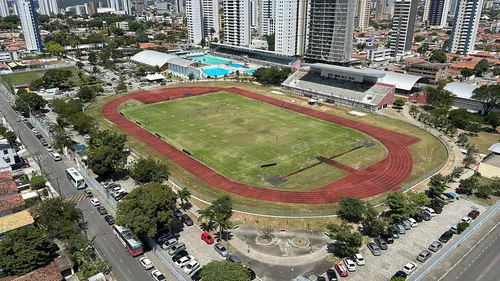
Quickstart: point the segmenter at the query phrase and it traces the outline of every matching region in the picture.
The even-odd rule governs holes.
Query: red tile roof
[[[0,281],[59,281],[63,280],[62,276],[55,262],[54,261],[49,264],[50,265],[35,270],[25,275],[19,277],[15,276],[5,277],[7,278],[0,279]]]
[[[0,212],[13,209],[14,208],[21,206],[25,204],[24,199],[23,199],[21,194],[15,194],[17,195],[10,196],[3,198],[0,199]]]
[[[6,182],[0,183],[0,196],[13,193],[16,192],[18,192],[18,188],[15,182],[13,181],[8,181]]]
[[[0,172],[0,183],[7,181],[12,181],[13,179],[12,175],[10,171],[3,171],[5,172]]]

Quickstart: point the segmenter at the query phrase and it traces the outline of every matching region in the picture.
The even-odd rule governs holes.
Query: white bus
[[[73,185],[76,189],[83,189],[87,187],[86,183],[84,179],[80,173],[78,172],[76,168],[73,167],[71,168],[66,169],[66,174],[68,179]]]

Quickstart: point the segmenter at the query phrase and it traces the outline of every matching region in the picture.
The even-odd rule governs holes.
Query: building
[[[194,44],[199,45],[204,37],[203,17],[202,4],[202,0],[186,0],[186,12],[188,31],[188,38],[190,42]]]
[[[10,15],[10,13],[8,4],[7,0],[0,0],[0,17],[5,17]]]
[[[58,9],[57,0],[40,0],[38,1],[40,9],[39,10],[40,14],[49,15],[55,15],[59,13]]]
[[[452,31],[450,38],[448,50],[451,53],[469,54],[473,51],[483,4],[483,0],[457,0],[457,6],[454,15],[454,19]]]
[[[410,53],[413,42],[413,38],[416,16],[417,16],[418,0],[396,0],[394,7],[394,14],[392,22],[392,31],[390,39],[390,47],[393,51],[394,56],[398,57],[403,56]]]
[[[122,0],[123,10],[127,15],[132,15],[132,4],[131,0]]]
[[[17,61],[19,60],[19,56],[18,51],[13,50],[13,51],[0,52],[0,62],[6,62]]]
[[[277,0],[261,0],[259,24],[259,33],[262,35],[270,35],[275,34],[275,25],[277,10]],[[295,5],[296,0],[293,1],[289,2],[291,5]],[[282,6],[280,10],[284,10]],[[285,1],[278,1],[282,3]]]
[[[95,14],[97,10],[96,11],[97,7],[97,2],[93,1],[89,1],[91,2],[88,2],[88,6],[89,14],[91,15]]]
[[[185,12],[185,2],[187,1],[183,0],[175,0],[176,13],[181,14],[185,14],[186,10]]]
[[[394,11],[394,1],[396,0],[377,0],[377,2],[375,12],[375,19],[378,20],[387,20],[391,19]]]
[[[219,34],[220,30],[219,25],[219,6],[217,0],[202,0],[202,7],[203,29],[203,35],[207,40],[211,41],[215,38],[219,38]]]
[[[251,15],[250,18],[251,18],[250,22],[251,28],[256,29],[258,29],[259,25],[259,1],[257,0],[250,0],[250,11]]]
[[[294,0],[290,1],[284,0],[276,0],[275,34],[275,52],[286,55],[292,56],[296,55],[300,55],[304,54],[306,29],[307,2],[303,0]],[[270,17],[269,20],[273,20]]]
[[[449,69],[449,65],[445,64],[436,63],[422,62],[417,63],[409,64],[408,74],[416,75],[428,78],[431,83],[437,83],[438,81],[445,80],[450,76]]]
[[[428,26],[445,28],[449,26],[447,21],[449,10],[450,4],[450,0],[429,0],[429,8],[425,10],[428,11],[427,16],[428,17],[424,17]]]
[[[489,153],[478,165],[476,171],[482,174],[480,175],[488,178],[492,178],[497,177],[500,175],[500,143],[496,143],[492,145],[488,148]]]
[[[249,46],[251,42],[251,33],[250,26],[251,22],[250,13],[250,0],[227,0],[223,2],[224,18],[224,43],[226,44],[240,46]]]
[[[17,0],[17,5],[23,33],[26,43],[27,50],[30,51],[43,52],[43,44],[40,35],[36,10],[35,5],[33,0]]]
[[[135,6],[134,6],[136,14],[142,14],[144,12],[145,4],[145,0],[135,0]]]
[[[346,0],[331,1],[327,0],[310,0],[308,4],[306,45],[305,58],[312,61],[316,61],[334,63],[348,63],[351,59],[351,52],[353,39],[354,25],[356,6],[352,1]]]
[[[357,9],[356,16],[356,22],[355,24],[356,28],[363,32],[367,30],[369,26],[370,15],[371,9],[371,0],[357,0],[357,4],[356,9]]]
[[[8,139],[0,139],[0,171],[10,171],[11,169],[11,164],[12,166],[15,162],[15,156],[17,156],[16,152],[13,150],[11,144],[6,140]]]
[[[13,179],[10,171],[0,172],[0,217],[12,214],[13,213],[13,209],[24,205],[25,204],[23,196],[19,193],[19,189],[16,183]]]
[[[123,22],[115,22],[115,27],[119,28],[125,31],[129,31],[130,30],[129,27],[129,23],[125,21],[121,21]]]
[[[163,2],[155,2],[156,12],[157,10],[157,15],[163,15],[172,12],[172,5],[171,3],[162,1]]]
[[[196,67],[198,67],[198,63],[194,61],[178,57],[178,56],[150,50],[146,50],[138,53],[131,57],[131,61],[136,63],[143,64],[153,67],[159,66],[163,71],[167,71],[176,75],[187,77],[191,72],[195,78],[200,78],[202,71]]]
[[[114,11],[120,11],[120,0],[108,0],[107,5],[108,3],[107,7],[110,8],[114,9]]]
[[[34,222],[33,218],[29,212],[29,210],[26,210],[0,217],[0,240],[2,240],[8,232],[23,227],[27,227],[32,226]]]
[[[88,14],[88,6],[87,4],[85,5],[75,5],[75,11],[76,15],[81,15]]]
[[[387,61],[394,57],[391,49],[383,46],[379,46],[379,47],[368,48],[366,49],[367,53],[367,57],[366,59],[371,61],[374,62],[382,62]]]

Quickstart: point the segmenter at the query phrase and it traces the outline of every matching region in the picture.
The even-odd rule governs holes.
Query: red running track
[[[388,191],[398,189],[400,184],[410,175],[413,167],[413,161],[407,147],[420,139],[366,124],[332,115],[243,90],[238,88],[191,87],[189,88],[172,88],[135,93],[123,96],[111,101],[105,105],[102,111],[104,116],[130,134],[139,139],[195,176],[209,185],[233,194],[266,201],[307,204],[321,204],[338,202],[341,196],[353,196],[359,198],[364,198],[372,196]],[[318,189],[310,191],[288,191],[262,188],[234,181],[218,173],[202,163],[187,155],[121,115],[117,110],[118,106],[129,99],[135,99],[144,103],[153,103],[181,97],[189,91],[192,95],[197,95],[221,91],[222,90],[237,94],[277,106],[282,106],[287,109],[360,131],[380,141],[388,149],[387,157],[363,170],[359,170],[339,180]]]

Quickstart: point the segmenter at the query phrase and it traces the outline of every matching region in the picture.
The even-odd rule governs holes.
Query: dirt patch
[[[258,244],[263,245],[268,245],[272,244],[273,240],[274,239],[267,239],[260,235],[256,239]]]
[[[299,248],[304,248],[309,246],[310,245],[310,241],[306,238],[302,237],[294,237],[296,238],[292,239],[292,245]]]

